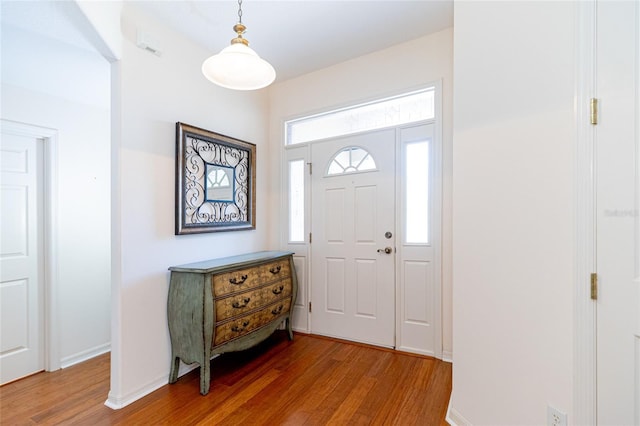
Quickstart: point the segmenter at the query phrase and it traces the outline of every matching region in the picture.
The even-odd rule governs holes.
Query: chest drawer
[[[215,275],[213,277],[213,285],[214,297],[218,297],[255,288],[273,281],[289,277],[291,273],[289,262],[286,258],[252,268],[239,269],[234,271]]]
[[[292,288],[290,280],[282,280],[273,284],[220,299],[216,300],[215,305],[216,321],[219,322],[269,304],[277,300],[287,297],[291,295]]]
[[[212,348],[245,335],[273,321],[277,318],[289,312],[291,301],[291,297],[267,306],[261,310],[230,321],[221,325],[216,326],[214,335],[215,337]]]

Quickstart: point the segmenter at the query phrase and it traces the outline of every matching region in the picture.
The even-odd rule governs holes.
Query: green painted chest
[[[177,380],[180,359],[187,364],[198,363],[200,367],[200,394],[207,395],[210,385],[210,360],[213,355],[247,349],[269,337],[284,320],[290,339],[294,338],[291,327],[291,308],[296,299],[298,288],[292,252],[265,251],[171,267],[171,275],[168,299],[168,324],[170,333],[172,354],[169,384]]]

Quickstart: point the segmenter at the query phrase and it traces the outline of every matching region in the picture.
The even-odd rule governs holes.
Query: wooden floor
[[[45,424],[110,425],[283,425],[446,425],[444,419],[451,388],[451,364],[430,358],[411,355],[313,336],[297,334],[293,342],[287,340],[284,332],[278,331],[264,343],[248,351],[224,355],[212,361],[212,385],[208,396],[199,396],[199,368],[179,379],[176,384],[164,386],[146,397],[120,410],[112,410],[104,406],[109,389],[109,354],[57,372],[43,373],[0,387],[0,425]]]

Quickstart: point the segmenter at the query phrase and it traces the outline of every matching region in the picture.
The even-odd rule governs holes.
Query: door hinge
[[[310,231],[309,236],[309,243],[312,243],[312,234]]]
[[[309,302],[309,313],[313,312],[312,311],[312,302]]]
[[[593,126],[598,124],[598,99],[596,98],[591,98],[590,101],[590,122]]]
[[[309,175],[312,175],[312,163],[310,162],[307,163],[309,167]]]
[[[590,280],[590,291],[591,299],[593,300],[597,300],[598,296],[598,280],[597,273],[591,273]]]

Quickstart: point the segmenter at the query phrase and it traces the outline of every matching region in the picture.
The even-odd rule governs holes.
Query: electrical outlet
[[[567,414],[560,411],[552,406],[548,405],[547,410],[547,426],[567,426]]]

